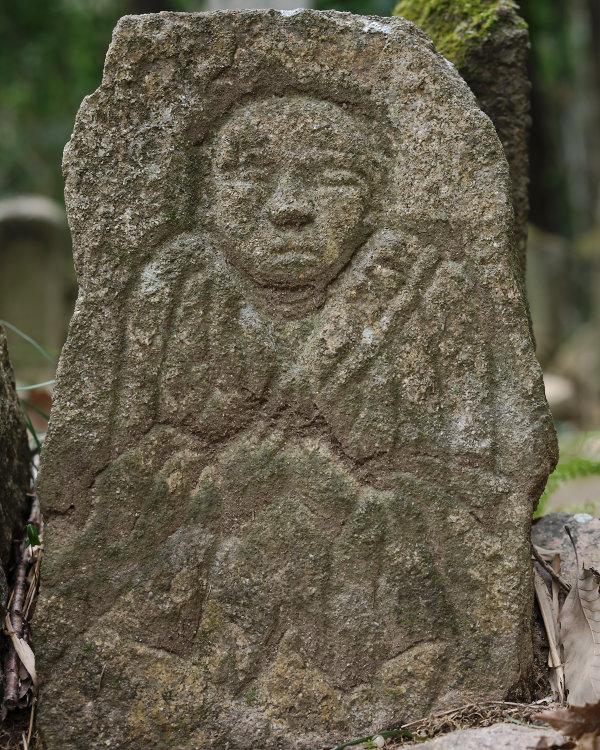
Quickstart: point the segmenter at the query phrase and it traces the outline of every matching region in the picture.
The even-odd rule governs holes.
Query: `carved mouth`
[[[309,243],[304,242],[300,243],[296,242],[296,237],[291,237],[279,239],[268,243],[267,248],[268,253],[279,256],[286,255],[296,255],[302,258],[314,258],[317,253],[310,252]]]
[[[261,303],[272,313],[275,309],[285,318],[291,319],[301,317],[313,310],[321,307],[325,299],[324,291],[311,284],[301,285],[289,285],[259,282]]]
[[[281,300],[288,304],[299,304],[313,299],[316,292],[315,287],[311,285],[299,286],[290,287],[292,286],[272,285],[272,284],[268,287],[272,294],[279,296]]]

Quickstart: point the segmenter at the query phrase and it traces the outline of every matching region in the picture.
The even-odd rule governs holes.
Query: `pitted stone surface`
[[[486,727],[461,730],[457,730],[432,740],[406,747],[418,747],[422,750],[531,750],[537,747],[542,740],[546,741],[545,746],[559,748],[567,742],[563,735],[548,727],[534,727],[520,726],[513,724],[501,723]]]
[[[47,521],[44,584],[37,617],[39,663],[45,682],[38,721],[48,748],[215,748],[312,750],[404,722],[457,701],[513,695],[526,680],[531,661],[529,629],[532,601],[528,539],[532,508],[555,461],[555,439],[530,338],[513,239],[507,165],[494,129],[463,81],[415,26],[401,19],[363,18],[334,12],[251,12],[126,16],[115,31],[100,88],[83,102],[63,163],[80,295],[62,359],[39,487]]]
[[[22,531],[26,516],[27,500],[26,495],[29,479],[29,455],[25,423],[16,393],[14,377],[7,346],[4,327],[0,324],[0,616],[4,616],[8,591],[5,574],[5,569],[11,556],[11,545],[14,535]]]

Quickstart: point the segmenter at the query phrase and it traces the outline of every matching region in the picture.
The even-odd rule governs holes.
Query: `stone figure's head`
[[[366,218],[370,209],[373,188],[381,168],[374,153],[372,136],[366,120],[333,103],[298,96],[264,99],[241,106],[233,112],[216,134],[213,148],[214,218],[218,232],[230,261],[243,270],[259,285],[284,289],[313,288],[321,291],[339,272],[372,231]]]

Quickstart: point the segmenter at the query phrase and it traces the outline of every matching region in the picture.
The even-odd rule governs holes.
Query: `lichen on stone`
[[[518,15],[518,5],[512,0],[426,0],[401,0],[394,9],[393,15],[414,22],[430,36],[440,53],[446,57],[458,68],[462,66],[469,51],[479,46],[493,34],[501,30],[511,16],[515,28],[527,29],[527,25]]]

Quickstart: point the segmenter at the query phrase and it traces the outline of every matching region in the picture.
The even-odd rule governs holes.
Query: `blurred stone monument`
[[[565,280],[569,278],[568,260],[569,256],[569,243],[565,237],[545,232],[536,226],[530,225],[528,235],[527,295],[531,313],[536,346],[536,355],[543,368],[547,367],[556,353],[566,330],[568,330],[572,316],[568,291]]]
[[[589,279],[589,306],[588,319],[563,339],[551,364],[551,370],[574,384],[577,399],[576,420],[579,427],[585,430],[598,430],[600,426],[600,348],[598,344],[600,325],[600,225],[578,238],[571,249],[571,253],[585,271]]]
[[[532,509],[556,460],[555,437],[530,336],[514,237],[508,168],[497,134],[464,82],[417,27],[407,21],[336,13],[255,11],[125,17],[115,30],[100,88],[83,102],[65,155],[66,193],[80,294],[59,368],[53,415],[39,482],[48,542],[37,626],[38,659],[44,682],[38,723],[47,748],[130,747],[312,750],[393,726],[441,707],[524,692],[531,665],[532,592],[528,535]]]
[[[20,196],[0,201],[0,317],[33,338],[56,359],[66,338],[68,323],[73,310],[76,288],[72,267],[71,247],[64,209],[57,203],[43,196]],[[21,383],[32,384],[47,381],[54,377],[54,369],[34,348],[11,330],[6,330],[13,366]]]

